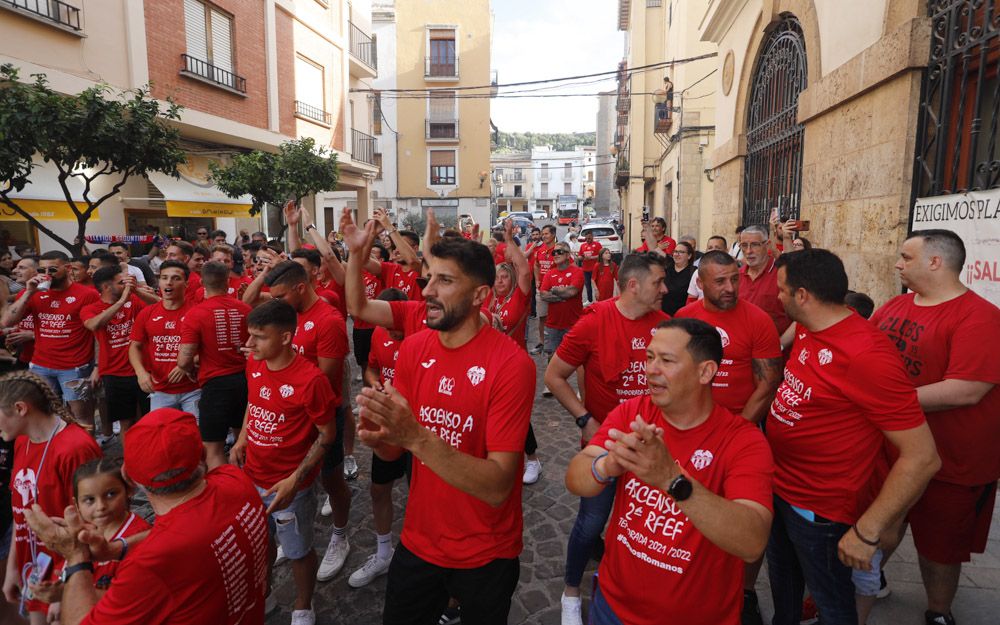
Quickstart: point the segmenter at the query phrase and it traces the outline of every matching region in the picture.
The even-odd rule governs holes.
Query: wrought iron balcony
[[[7,5],[53,22],[76,31],[81,31],[80,9],[60,0],[0,0],[0,5]]]
[[[375,165],[376,139],[372,136],[352,128],[351,156],[353,160],[373,165]]]
[[[456,118],[449,120],[425,120],[425,138],[428,140],[459,140],[459,122]]]
[[[295,114],[327,125],[331,125],[331,114],[318,107],[313,106],[301,101],[295,100]]]
[[[452,57],[425,57],[425,78],[448,78],[459,79],[459,58],[457,55]]]
[[[377,71],[377,48],[375,38],[367,34],[352,22],[349,22],[349,42],[351,54],[363,63],[372,69]]]
[[[653,132],[656,134],[669,134],[672,127],[672,112],[669,100],[667,103],[657,103],[654,107],[654,121]]]
[[[181,71],[188,74],[199,77],[216,84],[236,91],[242,94],[246,94],[246,79],[227,70],[215,66],[208,62],[191,56],[187,54],[182,54],[181,56],[185,66]]]

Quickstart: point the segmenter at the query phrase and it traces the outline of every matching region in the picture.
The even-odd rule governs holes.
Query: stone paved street
[[[538,366],[538,390],[532,420],[539,443],[539,454],[543,464],[542,478],[536,485],[524,487],[524,547],[520,584],[515,595],[509,620],[511,624],[558,625],[560,619],[559,600],[561,592],[566,539],[576,514],[577,499],[567,492],[563,482],[566,466],[577,448],[578,430],[555,400],[541,398],[544,359],[540,356],[534,358]],[[318,584],[315,600],[318,624],[327,625],[380,623],[385,581],[384,576],[363,589],[351,589],[346,579],[373,551],[375,542],[370,519],[370,499],[367,493],[371,452],[359,444],[356,453],[361,469],[361,477],[350,485],[354,494],[349,531],[352,549],[345,568],[333,581]],[[997,609],[1000,605],[1000,523],[994,520],[988,551],[963,569],[962,580],[954,611],[960,625],[1000,624]],[[887,566],[887,576],[893,593],[876,605],[868,625],[919,625],[923,623],[923,589],[912,543],[908,537]],[[286,625],[289,621],[293,589],[290,566],[283,564],[276,569],[276,589],[282,608],[268,619],[268,625]],[[765,568],[757,585],[765,622],[770,618],[771,608]],[[398,540],[406,494],[405,485],[399,484],[396,490],[396,517],[393,534]],[[331,521],[326,517],[317,519],[317,548],[321,554],[329,539]],[[535,321],[531,320],[529,337],[536,336]],[[589,597],[589,586],[585,580],[585,596]]]

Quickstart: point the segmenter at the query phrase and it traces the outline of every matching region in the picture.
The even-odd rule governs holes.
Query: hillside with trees
[[[596,132],[576,133],[564,133],[504,132],[500,131],[499,135],[498,146],[495,152],[503,153],[528,151],[533,147],[549,145],[553,150],[562,151],[569,151],[578,146],[596,146]]]

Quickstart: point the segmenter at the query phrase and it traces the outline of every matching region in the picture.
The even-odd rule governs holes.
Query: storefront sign
[[[917,199],[913,212],[912,227],[913,231],[940,228],[953,231],[961,237],[966,247],[966,265],[961,277],[964,283],[977,293],[1000,307],[1000,188],[985,191]]]
[[[31,199],[23,199],[13,198],[13,202],[30,215],[40,221],[66,221],[77,222],[77,217],[72,208],[66,201]],[[0,221],[28,221],[25,217],[5,204],[0,204]],[[90,217],[91,222],[99,221],[99,210],[95,210]],[[86,210],[87,204],[81,200],[77,205],[79,210]]]

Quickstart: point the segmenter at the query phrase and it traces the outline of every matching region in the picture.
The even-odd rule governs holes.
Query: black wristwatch
[[[64,584],[68,581],[70,577],[76,573],[85,570],[94,573],[94,566],[92,562],[87,561],[65,567],[60,576],[59,581]]]
[[[680,502],[688,499],[691,495],[693,491],[693,486],[689,479],[682,474],[672,480],[667,490],[668,493],[675,501]]]
[[[582,415],[576,418],[575,421],[576,425],[581,429],[583,429],[592,417],[591,413],[587,412]]]

